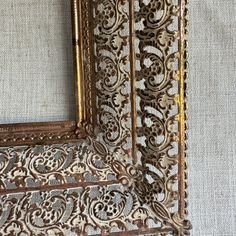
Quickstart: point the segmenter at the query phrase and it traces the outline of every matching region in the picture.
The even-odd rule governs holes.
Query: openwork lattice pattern
[[[131,129],[130,125],[131,121],[130,114],[130,66],[129,57],[130,53],[129,44],[129,12],[128,14],[129,5],[129,1],[112,1],[94,0],[92,5],[93,17],[94,43],[95,75],[97,91],[98,122],[100,129],[101,140],[111,149],[116,150],[122,156],[127,156],[128,150],[132,148],[130,146],[131,140]]]
[[[0,230],[1,235],[108,235],[110,231],[114,232],[121,232],[124,230],[129,230],[136,229],[138,223],[141,225],[150,218],[153,217],[146,208],[140,205],[135,194],[117,185],[111,185],[107,186],[96,186],[83,188],[81,187],[75,189],[44,191],[38,191],[6,195],[0,198],[0,205],[7,222],[2,221],[3,225]]]
[[[20,236],[35,235],[39,236],[54,235],[158,235],[162,236],[173,235],[189,235],[191,224],[187,221],[186,198],[185,127],[186,33],[186,0],[79,0],[78,4],[82,14],[80,25],[84,36],[83,41],[84,49],[82,57],[84,64],[84,79],[91,81],[85,92],[91,98],[93,93],[97,95],[87,102],[90,106],[96,101],[96,114],[88,115],[89,119],[96,121],[95,125],[87,129],[89,135],[81,137],[76,144],[58,144],[43,146],[8,147],[0,149],[0,235],[15,235]]]
[[[185,66],[185,37],[186,11],[184,1],[141,1],[135,1],[135,13],[136,35],[135,39],[136,53],[136,65],[137,97],[138,101],[137,106],[138,122],[137,126],[138,144],[138,153],[141,160],[145,175],[146,186],[150,187],[149,191],[152,193],[152,199],[147,201],[153,211],[163,220],[168,224],[177,229],[182,225],[182,229],[178,233],[186,233],[184,228],[188,229],[188,223],[180,220],[179,217],[185,217],[185,205],[184,198],[185,194],[184,187],[184,175],[185,165],[184,160],[185,120],[184,105],[183,101],[185,96],[184,92]],[[179,208],[179,212],[175,210]]]

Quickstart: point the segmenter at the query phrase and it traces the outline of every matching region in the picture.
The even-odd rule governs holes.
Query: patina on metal
[[[187,203],[186,142],[186,88],[187,66],[186,58],[187,30],[187,0],[72,0],[73,38],[77,95],[77,121],[8,125],[0,125],[0,145],[5,147],[0,149],[0,235],[68,235],[73,234],[81,236],[90,235],[155,235],[165,236],[169,235],[180,236],[190,234],[191,225],[187,218]]]

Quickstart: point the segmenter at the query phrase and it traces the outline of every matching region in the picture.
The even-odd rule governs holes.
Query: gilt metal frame
[[[89,43],[90,38],[86,34],[87,32],[82,29],[83,25],[80,13],[81,9],[79,9],[80,5],[75,2],[77,1],[72,1],[71,7],[72,17],[72,36],[74,56],[74,62],[76,97],[76,120],[72,121],[46,122],[14,124],[4,124],[0,125],[0,146],[12,146],[32,144],[62,143],[69,142],[76,142],[78,138],[86,137],[88,129],[91,129],[94,123],[95,102],[93,98],[95,96],[94,92],[95,92],[93,84],[91,81],[91,77],[89,73],[90,56],[91,54],[89,45],[84,45],[84,43]],[[86,60],[86,65],[82,57],[84,55],[88,56]]]
[[[77,121],[8,125],[0,125],[0,188],[0,235],[10,235],[14,232],[22,232],[26,235],[66,235],[72,232],[78,235],[158,235],[162,236],[173,235],[189,235],[191,226],[187,216],[186,129],[186,88],[187,66],[186,56],[187,36],[187,0],[71,0],[72,6],[73,38],[77,100]],[[58,205],[54,210],[54,204]]]

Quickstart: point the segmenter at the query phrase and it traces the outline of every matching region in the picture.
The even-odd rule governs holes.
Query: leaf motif
[[[93,141],[93,145],[95,149],[100,155],[104,156],[108,155],[108,152],[105,146],[102,144],[96,141]]]
[[[159,202],[156,202],[156,201],[152,203],[152,207],[154,211],[157,215],[163,219],[168,220],[171,218],[170,214],[164,205]]]

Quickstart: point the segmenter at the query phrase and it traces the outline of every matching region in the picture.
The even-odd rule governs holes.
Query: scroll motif
[[[149,205],[154,212],[167,223],[171,223],[176,235],[189,234],[190,225],[188,221],[184,221],[186,214],[186,205],[184,201],[185,193],[184,179],[185,171],[185,145],[184,141],[185,137],[185,122],[184,103],[185,91],[184,80],[186,76],[185,71],[186,67],[185,56],[186,30],[186,14],[185,1],[153,0],[148,1],[142,0],[135,1],[136,10],[135,14],[136,34],[136,57],[138,66],[136,71],[137,89],[137,95],[140,102],[137,104],[138,118],[138,125],[137,132],[139,139],[137,146],[142,160],[142,168],[145,168],[145,178],[147,190],[152,193],[150,197]],[[173,217],[178,219],[175,223]],[[179,208],[179,211],[172,211]]]
[[[129,85],[130,81],[129,64],[129,48],[128,44],[129,38],[129,32],[127,31],[129,19],[128,10],[128,1],[112,0],[113,1],[94,0],[92,4],[93,14],[94,49],[96,87],[97,91],[98,123],[101,133],[100,131],[101,140],[111,149],[116,151],[118,155],[128,158],[127,154],[131,147],[129,143],[131,142],[130,119],[130,90]]]
[[[186,47],[186,0],[81,0],[81,9],[84,20],[81,25],[83,33],[84,59],[89,63],[84,65],[85,79],[94,83],[86,87],[85,94],[91,98],[96,86],[95,96],[97,109],[95,116],[88,114],[90,124],[95,117],[97,125],[92,129],[89,124],[84,124],[89,135],[78,140],[77,144],[62,144],[43,146],[32,146],[4,148],[0,149],[0,235],[40,235],[140,235],[176,236],[189,235],[191,224],[187,221],[186,198],[185,129],[185,109]],[[88,110],[92,105],[92,101],[88,101]]]
[[[123,236],[122,232],[126,232],[125,235],[129,235],[129,229],[133,235],[143,230],[137,231],[137,224],[142,228],[152,222],[155,218],[144,206],[140,205],[136,195],[117,185],[111,185],[107,187],[92,186],[94,187],[79,188],[67,190],[59,190],[55,189],[49,192],[43,191],[38,191],[25,193],[21,193],[13,195],[7,195],[0,197],[0,235],[15,235],[19,236],[26,235],[110,235],[117,233]],[[162,232],[169,230],[166,227]]]
[[[86,140],[76,145],[71,145],[67,144],[63,145],[39,146],[33,147],[29,146],[25,147],[8,148],[0,150],[0,191],[5,192],[6,190],[13,189],[20,191],[22,188],[32,190],[36,188],[48,186],[56,186],[62,184],[66,185],[67,184],[77,184],[87,182],[93,182],[115,180],[116,173],[110,168],[109,161],[110,157],[109,152],[99,150],[97,142],[91,140],[86,142]]]

